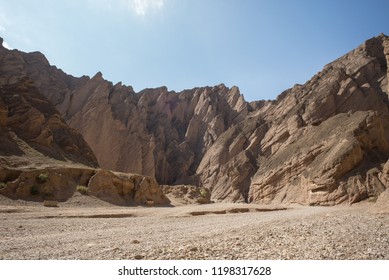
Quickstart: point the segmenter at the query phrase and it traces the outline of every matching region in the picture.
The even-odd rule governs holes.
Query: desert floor
[[[351,206],[321,207],[288,206],[284,207],[238,204],[180,205],[173,207],[123,207],[113,206],[89,197],[77,195],[65,203],[60,203],[58,208],[43,207],[42,203],[15,201],[0,196],[0,259],[389,259],[389,215],[369,213],[371,203],[367,202]]]

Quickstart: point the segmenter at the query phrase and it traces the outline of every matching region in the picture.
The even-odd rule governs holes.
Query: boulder
[[[84,168],[71,168],[65,167],[63,168],[51,168],[31,170],[7,170],[3,169],[0,173],[4,173],[3,180],[5,187],[0,192],[1,194],[13,199],[19,199],[36,201],[53,200],[63,202],[69,199],[73,195],[76,190],[77,185],[86,185],[90,178],[95,172],[96,170]]]
[[[210,190],[205,188],[199,187],[192,185],[176,185],[172,186],[166,185],[162,187],[164,194],[173,202],[177,202],[180,204],[207,204],[212,203],[211,198],[211,194]]]
[[[378,196],[378,198],[374,205],[371,207],[370,212],[374,213],[383,214],[389,214],[389,188],[388,188]]]
[[[165,205],[169,203],[168,199],[164,195],[161,188],[153,178],[135,174],[130,174],[107,171],[108,170],[99,170],[90,179],[88,184],[89,194],[107,202],[118,205],[132,205],[137,204],[150,206]]]

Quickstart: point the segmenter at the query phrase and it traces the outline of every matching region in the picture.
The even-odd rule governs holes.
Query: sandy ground
[[[389,215],[373,214],[368,211],[371,204],[367,203],[351,206],[323,207],[309,207],[295,206],[281,207],[258,205],[233,204],[183,205],[172,207],[147,208],[143,207],[121,207],[109,205],[91,197],[77,195],[65,203],[60,203],[58,208],[43,207],[41,203],[14,201],[0,196],[0,259],[384,259],[389,260]]]

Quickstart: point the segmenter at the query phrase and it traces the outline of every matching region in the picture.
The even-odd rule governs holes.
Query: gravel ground
[[[374,259],[389,259],[389,215],[368,213],[369,203],[351,206],[315,207],[290,206],[286,209],[260,205],[229,204],[191,205],[175,207],[147,208],[135,207],[129,208],[101,205],[83,205],[79,199],[77,205],[66,203],[57,208],[45,208],[39,203],[11,203],[2,199],[0,203],[0,259]]]

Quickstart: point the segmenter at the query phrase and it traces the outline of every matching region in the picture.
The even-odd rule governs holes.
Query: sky
[[[51,64],[74,76],[93,75],[99,71],[103,73],[104,78],[115,83],[122,82],[133,87],[135,91],[154,87],[167,86],[169,90],[179,91],[195,87],[217,85],[223,83],[229,87],[238,86],[247,101],[276,98],[280,93],[298,83],[303,84],[330,62],[358,46],[368,39],[383,33],[389,35],[389,1],[385,0],[330,0],[322,1],[300,0],[106,0],[0,0],[0,34],[7,48],[25,51],[39,51],[45,54]]]

